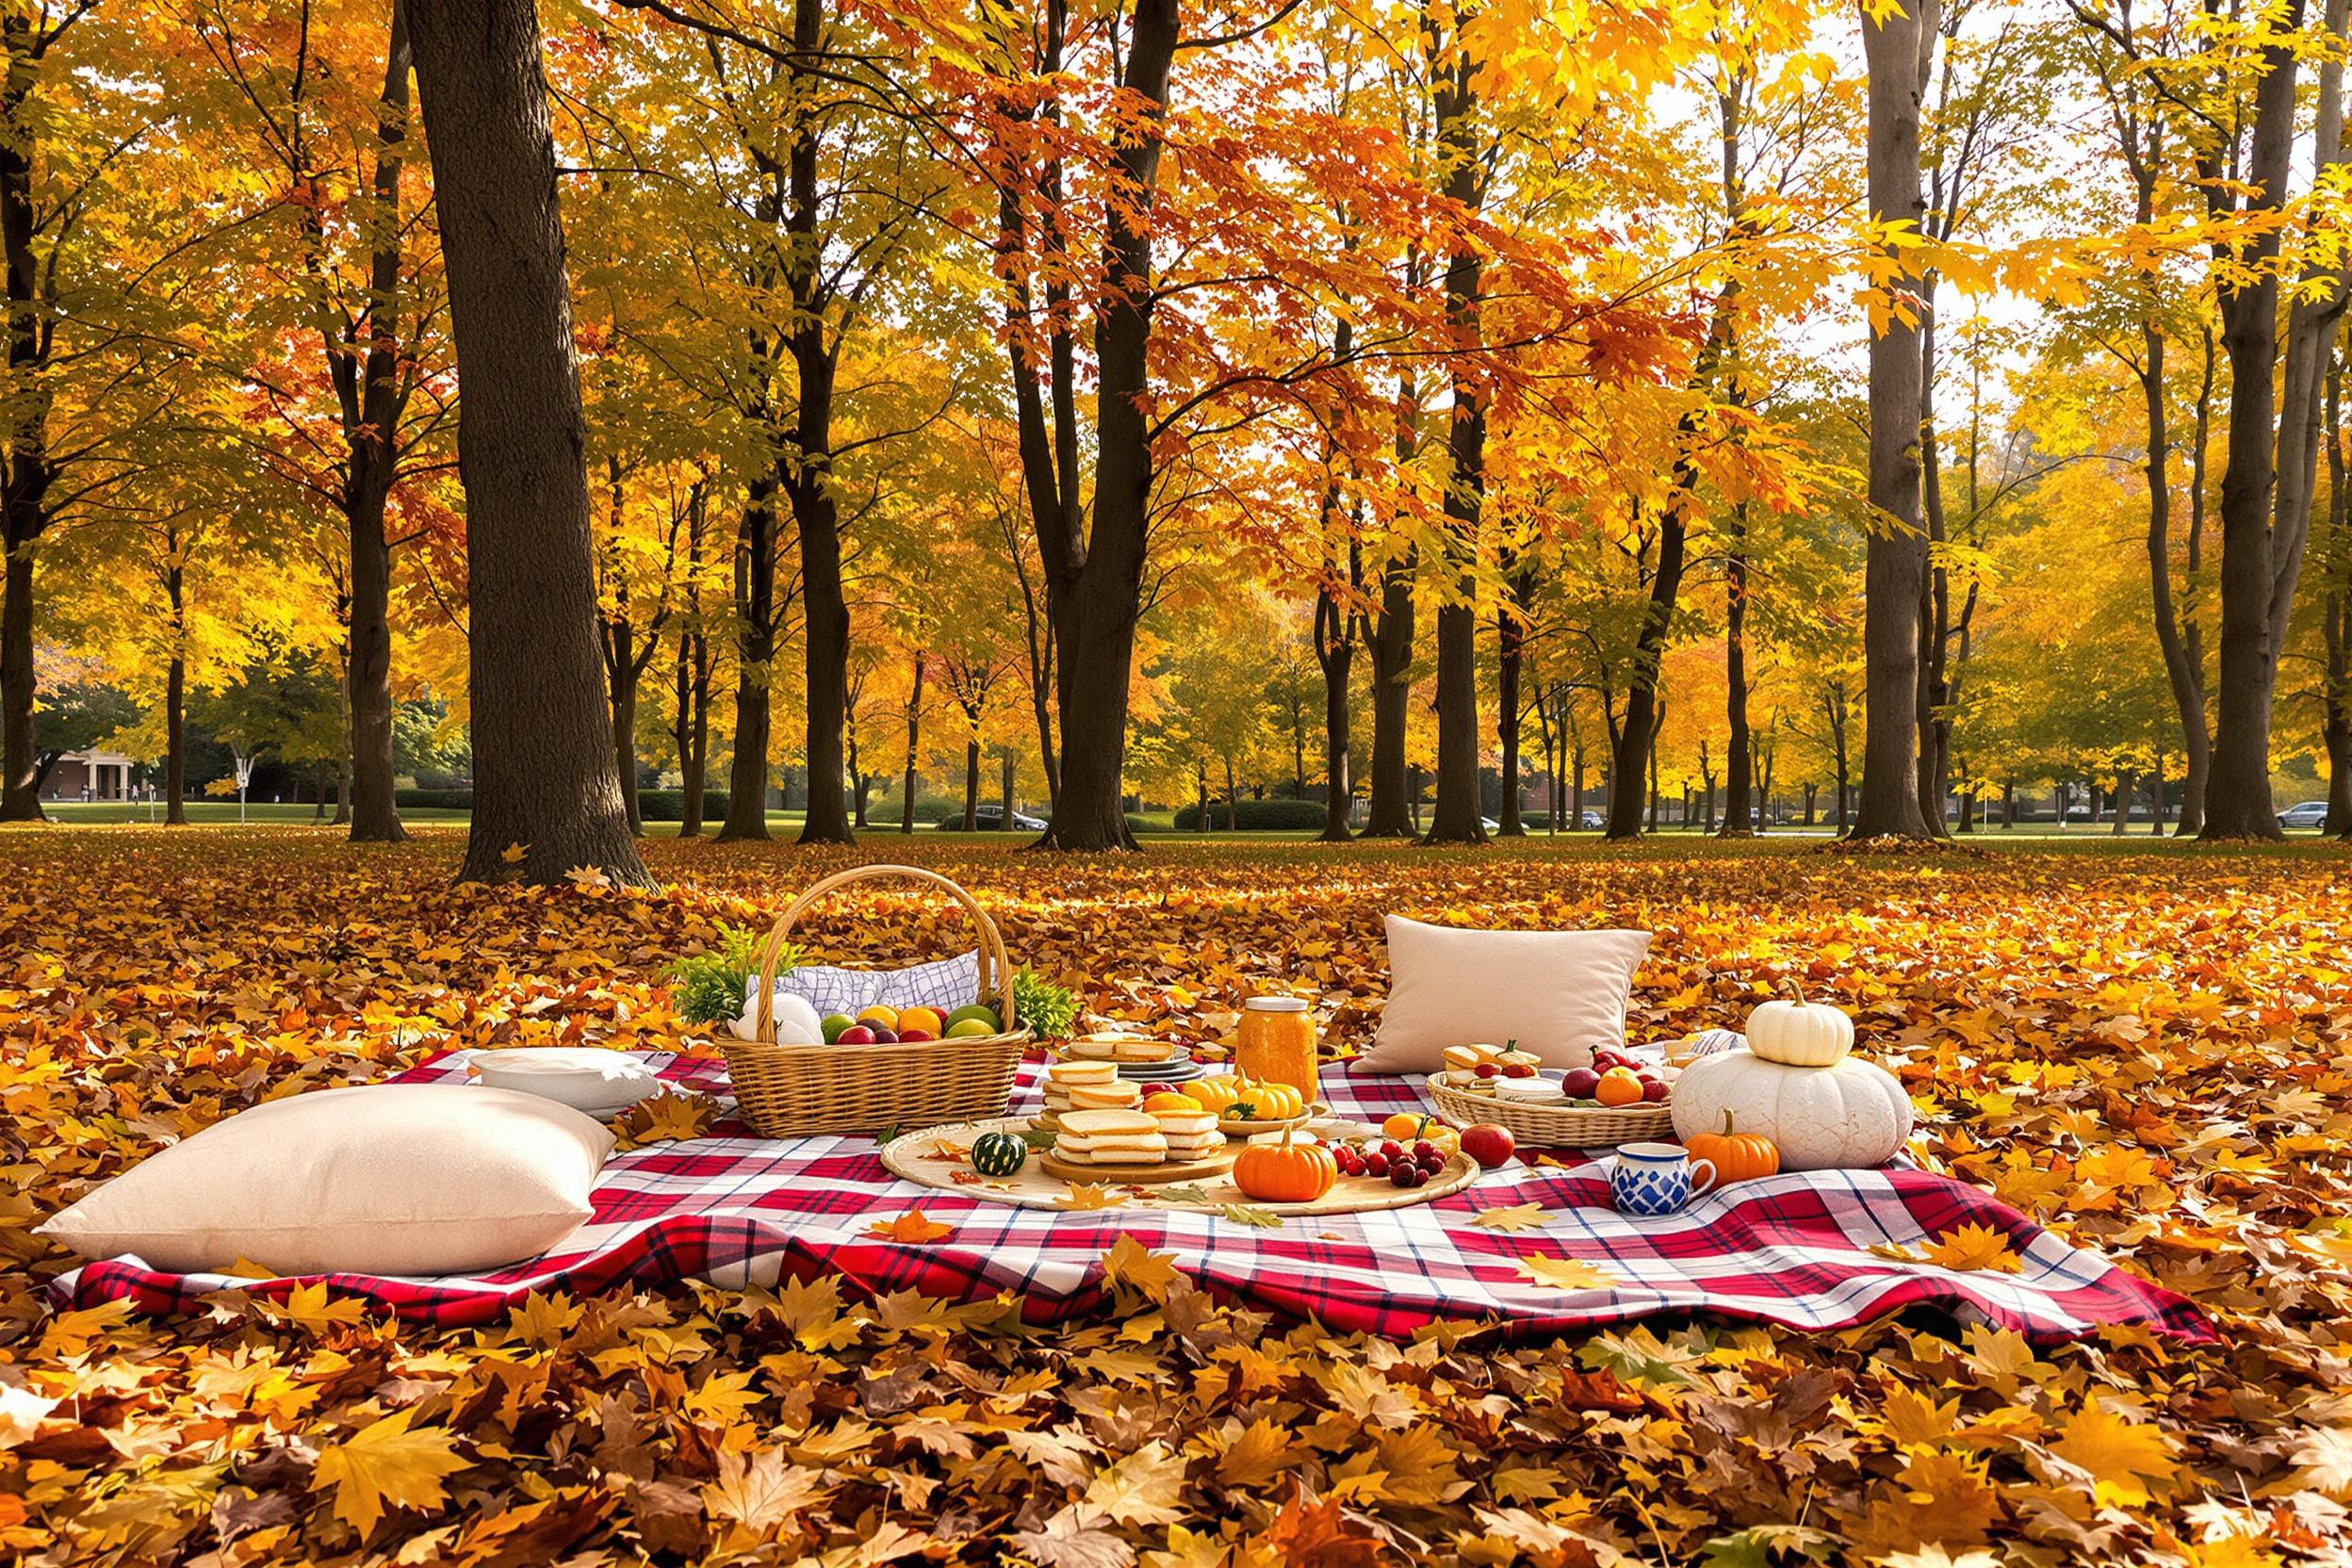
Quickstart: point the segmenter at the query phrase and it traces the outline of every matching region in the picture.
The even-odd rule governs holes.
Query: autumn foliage
[[[370,1549],[476,1564],[657,1554],[673,1560],[1028,1561],[1048,1565],[1662,1561],[1936,1563],[1992,1547],[2045,1560],[2295,1561],[2341,1550],[2352,1472],[2337,1323],[2347,1300],[2342,1058],[2352,1032],[2345,863],[2284,854],[2221,863],[2136,849],[1890,859],[1761,844],[1715,853],[1173,847],[1143,863],[1076,863],[926,841],[918,857],[979,889],[1018,951],[1117,1018],[1213,1024],[1245,988],[1280,974],[1319,986],[1342,1047],[1361,1043],[1385,980],[1377,923],[1385,911],[1509,923],[1644,923],[1659,933],[1633,998],[1637,1039],[1729,1021],[1790,976],[1855,1012],[1865,1051],[1899,1068],[1920,1103],[1926,1157],[2202,1304],[2224,1342],[2188,1348],[2133,1330],[2039,1350],[2014,1335],[1919,1318],[1814,1338],[1695,1320],[1507,1348],[1468,1324],[1389,1344],[1222,1310],[1133,1242],[1107,1258],[1113,1307],[1051,1331],[1021,1327],[1013,1301],[845,1300],[834,1282],[539,1301],[491,1330],[418,1332],[313,1290],[277,1305],[224,1295],[185,1321],[41,1311],[41,1282],[71,1263],[27,1234],[38,1217],[157,1147],[268,1095],[376,1077],[448,1046],[572,1041],[666,1044],[674,1024],[658,968],[727,922],[754,921],[848,855],[649,843],[668,891],[451,887],[458,837],[431,831],[365,858],[309,838],[41,833],[0,841],[0,1154],[8,1175],[0,1316],[0,1547],[32,1561],[324,1560]],[[882,890],[828,902],[804,931],[820,956],[957,942],[955,916]]]

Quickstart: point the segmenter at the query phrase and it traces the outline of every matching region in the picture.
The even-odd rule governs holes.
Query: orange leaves
[[[1637,1040],[1734,1021],[1789,975],[1856,1014],[1865,1053],[1899,1068],[1922,1106],[1922,1155],[2210,1307],[2230,1343],[2195,1350],[2119,1332],[2076,1347],[1901,1320],[1813,1338],[1719,1321],[1633,1324],[1559,1341],[1507,1342],[1468,1323],[1394,1343],[1219,1308],[1173,1262],[1176,1244],[1103,1231],[1104,1307],[1056,1325],[1023,1321],[1020,1298],[851,1299],[833,1278],[527,1301],[502,1325],[419,1331],[312,1288],[272,1304],[223,1295],[181,1320],[40,1311],[40,1282],[67,1265],[21,1224],[192,1129],[270,1095],[376,1075],[451,1044],[675,1045],[681,1033],[657,972],[671,955],[774,906],[777,849],[647,841],[667,891],[647,899],[451,887],[457,836],[426,828],[416,843],[364,857],[312,840],[0,832],[1,1134],[0,1284],[0,1550],[71,1563],[220,1550],[227,1560],[388,1555],[755,1557],[1001,1560],[1266,1568],[1284,1562],[1867,1560],[1921,1564],[2126,1554],[2252,1563],[2342,1551],[2352,1454],[2330,1371],[2352,1297],[2352,1177],[2340,1154],[2352,991],[2309,974],[2344,946],[2352,876],[2341,859],[2018,852],[1926,864],[1779,845],[1513,848],[1469,860],[1382,846],[1158,846],[1138,861],[1074,864],[918,838],[901,851],[975,886],[1021,958],[1079,985],[1088,1006],[1188,1037],[1216,1038],[1242,994],[1279,980],[1311,987],[1339,1050],[1368,1039],[1385,989],[1379,919],[1391,910],[1538,927],[1638,922],[1659,933],[1629,1004]],[[820,957],[940,954],[964,935],[920,900],[874,895],[815,910],[804,935]],[[2017,1259],[2003,1232],[1959,1228],[1902,1250],[1996,1290]],[[1525,1286],[1565,1303],[1609,1278],[1566,1255],[1537,1260]],[[1573,1215],[1524,1204],[1492,1210],[1486,1228],[1566,1237]],[[1125,1195],[1102,1185],[1022,1222],[1097,1224]],[[945,1228],[917,1210],[884,1220],[873,1244],[923,1250]],[[701,1101],[651,1102],[644,1134],[706,1126]],[[1247,1245],[1263,1233],[1210,1218],[1211,1246]],[[804,849],[791,863],[811,874],[847,858]]]

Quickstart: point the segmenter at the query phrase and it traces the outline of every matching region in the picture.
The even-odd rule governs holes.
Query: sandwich
[[[1066,1057],[1081,1061],[1110,1061],[1114,1059],[1117,1037],[1100,1035],[1087,1035],[1071,1039],[1065,1048],[1064,1054]]]
[[[1132,1082],[1116,1082],[1102,1085],[1079,1084],[1067,1090],[1070,1108],[1082,1110],[1107,1109],[1132,1109],[1138,1105],[1142,1097],[1141,1086]]]
[[[1065,1113],[1059,1119],[1054,1153],[1057,1159],[1073,1164],[1107,1166],[1149,1166],[1166,1162],[1169,1144],[1153,1117],[1134,1109],[1086,1109]]]
[[[1118,1086],[1117,1068],[1109,1061],[1061,1061],[1049,1068],[1043,1086],[1044,1102],[1050,1111],[1064,1111],[1072,1107],[1072,1091],[1082,1088],[1099,1089]],[[1117,1104],[1127,1103],[1122,1098],[1098,1103]]]
[[[1445,1068],[1442,1080],[1450,1086],[1462,1088],[1473,1087],[1494,1076],[1500,1058],[1507,1054],[1489,1044],[1463,1044],[1446,1047],[1443,1054]],[[1489,1071],[1481,1076],[1479,1068],[1488,1068]]]
[[[1168,1043],[1161,1040],[1138,1037],[1118,1039],[1114,1044],[1115,1060],[1123,1063],[1154,1063],[1167,1061],[1172,1055],[1172,1049]]]

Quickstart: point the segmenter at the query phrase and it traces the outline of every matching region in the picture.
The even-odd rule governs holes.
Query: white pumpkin
[[[1881,1167],[1903,1146],[1914,1122],[1909,1096],[1896,1077],[1872,1062],[1850,1055],[1827,1068],[1798,1067],[1766,1060],[1744,1049],[1706,1057],[1688,1066],[1674,1085],[1671,1102],[1677,1136],[1721,1132],[1729,1111],[1740,1133],[1768,1136],[1778,1146],[1782,1171]]]
[[[799,995],[779,990],[774,996],[773,1014],[776,1043],[785,1045],[816,1045],[825,1043],[822,1021],[812,1004]],[[738,1038],[749,1040],[757,1037],[757,994],[747,994],[743,1011],[732,1027]]]
[[[1774,1000],[1760,1004],[1749,1015],[1745,1031],[1749,1049],[1757,1056],[1770,1061],[1803,1067],[1825,1068],[1847,1056],[1854,1039],[1852,1019],[1838,1007],[1823,1004]]]

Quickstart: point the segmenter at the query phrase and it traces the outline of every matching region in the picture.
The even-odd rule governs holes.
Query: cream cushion
[[[1643,931],[1495,931],[1447,927],[1391,915],[1386,922],[1391,987],[1374,1044],[1359,1064],[1367,1070],[1389,1072],[1440,1071],[1446,1046],[1483,1043],[1499,1047],[1513,1039],[1548,1068],[1590,1067],[1594,1052],[1625,1043],[1625,1013],[1631,979],[1652,939]]]
[[[590,1195],[614,1135],[592,1117],[534,1094],[461,1085],[382,1085],[303,1093],[255,1106],[204,1130],[101,1185],[40,1227],[41,1233],[88,1258],[134,1257],[171,1272],[218,1271],[242,1260],[281,1274],[439,1275],[475,1272],[538,1255],[562,1243],[591,1213]]]

